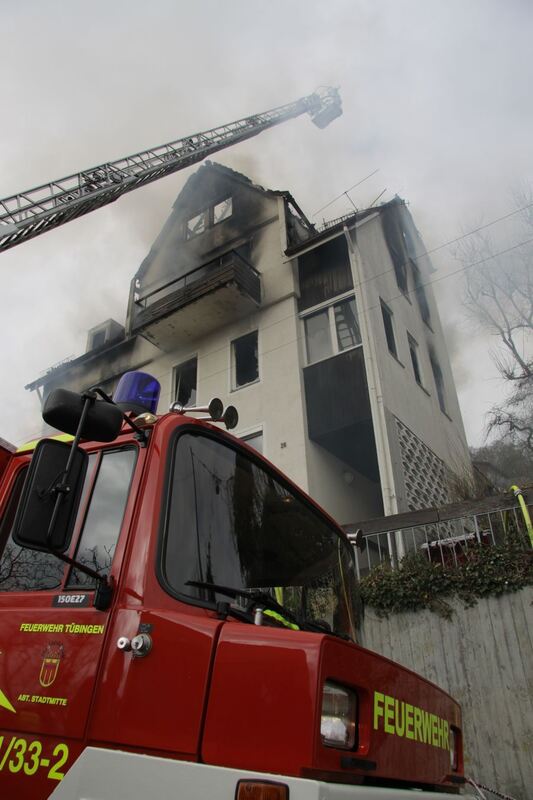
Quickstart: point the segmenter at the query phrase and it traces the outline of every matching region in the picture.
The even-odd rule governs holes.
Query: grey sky
[[[533,180],[531,137],[533,124],[531,48],[533,7],[528,0],[427,0],[332,0],[328,2],[233,0],[196,4],[166,0],[87,3],[45,0],[17,4],[0,0],[5,77],[2,88],[2,125],[0,129],[0,196],[5,196],[77,170],[296,99],[323,84],[340,85],[345,114],[322,132],[303,117],[220,154],[217,159],[269,187],[289,189],[309,215],[376,168],[380,171],[351,195],[361,208],[387,187],[386,199],[397,193],[405,197],[429,249],[480,223],[505,214],[512,206],[510,188],[519,180]],[[40,428],[37,398],[22,386],[61,359],[84,351],[87,328],[111,316],[124,320],[129,282],[166,217],[190,169],[127,196],[115,204],[0,255],[3,273],[2,420],[1,436],[19,443]],[[468,326],[459,304],[461,278],[452,278],[435,285],[452,356],[468,437],[475,445],[481,441],[483,415],[503,389],[488,358],[488,341]],[[458,267],[449,248],[433,256],[439,275]],[[498,226],[498,238],[516,241],[510,222]],[[341,199],[324,213],[336,217],[349,209]]]

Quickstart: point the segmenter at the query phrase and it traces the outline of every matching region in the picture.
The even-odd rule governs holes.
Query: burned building
[[[316,228],[311,224],[289,192],[264,189],[231,169],[207,162],[185,183],[164,226],[131,282],[125,328],[110,320],[90,330],[87,353],[54,369],[26,387],[46,394],[58,385],[81,390],[98,383],[110,392],[122,372],[143,367],[161,382],[160,412],[177,400],[185,405],[204,404],[214,395],[237,406],[241,420],[236,433],[267,456],[341,523],[435,505],[450,500],[450,476],[464,470],[469,458],[459,407],[436,304],[429,284],[432,267],[408,209],[399,198]]]

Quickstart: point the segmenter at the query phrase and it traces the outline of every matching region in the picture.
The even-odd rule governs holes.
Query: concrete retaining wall
[[[465,773],[476,780],[520,800],[531,800],[533,796],[533,588],[529,587],[517,593],[481,600],[472,608],[464,608],[461,603],[454,602],[452,620],[446,620],[432,612],[404,613],[381,620],[371,608],[366,608],[362,634],[362,644],[420,673],[446,690],[459,701],[462,707],[465,750]]]

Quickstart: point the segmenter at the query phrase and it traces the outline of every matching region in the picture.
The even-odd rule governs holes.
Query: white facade
[[[49,390],[60,385],[80,390],[99,382],[110,391],[122,371],[141,368],[161,381],[160,414],[176,399],[177,378],[190,380],[196,368],[195,405],[205,405],[214,395],[239,409],[238,437],[262,436],[262,452],[342,524],[435,503],[446,496],[445,485],[432,492],[432,484],[465,467],[468,453],[458,404],[436,306],[429,287],[425,288],[430,317],[429,326],[421,317],[410,266],[407,270],[407,291],[400,291],[382,221],[383,213],[410,229],[419,254],[424,250],[406,208],[399,203],[360,214],[321,233],[311,227],[288,193],[266,191],[232,170],[207,163],[190,178],[174,205],[172,213],[132,282],[124,340],[102,346],[57,369],[27,388]],[[382,300],[391,311],[397,354],[391,355],[384,327]],[[429,356],[430,349],[440,365],[446,410],[441,409]],[[414,377],[408,336],[417,346],[420,382]],[[423,460],[428,486],[412,466],[411,451]],[[428,258],[415,258],[423,283],[428,277]],[[357,321],[350,316],[349,300],[356,296]],[[321,263],[330,277],[321,284]]]

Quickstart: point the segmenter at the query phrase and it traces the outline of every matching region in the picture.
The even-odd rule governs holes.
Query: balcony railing
[[[141,333],[159,346],[171,346],[177,335],[200,336],[213,329],[252,312],[261,302],[261,281],[258,271],[236,252],[232,250],[177,277],[147,288],[143,293],[137,288],[134,293],[134,310],[132,322],[132,332]]]
[[[228,268],[233,271],[236,277],[241,279],[243,285],[248,284],[252,294],[257,293],[257,302],[260,302],[260,276],[256,269],[241,257],[236,251],[232,250],[215,259],[203,264],[176,278],[171,279],[142,294],[136,290],[134,297],[134,302],[140,309],[144,310],[167,302],[171,302],[177,293],[188,289],[190,291],[207,281],[211,282],[222,277],[227,272]]]
[[[363,551],[355,547],[356,568],[359,576],[367,574],[371,569],[381,563],[386,563],[395,568],[399,566],[403,556],[418,552],[425,555],[430,561],[444,565],[457,565],[463,561],[472,547],[501,545],[510,535],[522,541],[526,549],[531,547],[526,520],[521,508],[514,498],[508,495],[482,500],[385,517],[346,527],[349,539],[354,540],[355,530],[359,527],[363,532],[365,546]],[[530,516],[533,516],[533,491],[526,498]]]

